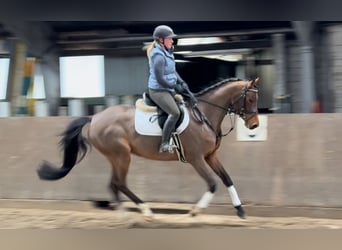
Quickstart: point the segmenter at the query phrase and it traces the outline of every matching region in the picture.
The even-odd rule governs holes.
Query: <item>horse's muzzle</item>
[[[249,129],[251,129],[251,130],[256,128],[260,125],[256,124],[254,124],[250,126]]]
[[[254,116],[247,120],[246,119],[246,124],[245,124],[247,128],[251,130],[257,128],[259,125],[259,120],[257,115],[254,115]]]

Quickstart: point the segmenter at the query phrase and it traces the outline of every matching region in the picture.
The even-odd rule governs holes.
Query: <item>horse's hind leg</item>
[[[244,219],[246,215],[239,198],[236,190],[230,177],[217,157],[216,154],[213,154],[206,158],[206,160],[209,165],[218,176],[220,177],[224,184],[227,188],[231,198],[233,206],[237,209],[237,214],[239,217]]]
[[[119,191],[126,195],[126,196],[138,206],[141,211],[143,215],[145,220],[153,220],[153,214],[151,210],[147,204],[146,204],[130,190],[127,186],[126,180],[128,172],[130,161],[130,153],[128,149],[126,152],[122,152],[116,157],[111,157],[110,161],[112,165],[113,174],[111,182],[110,187],[114,194],[115,199],[120,203]]]

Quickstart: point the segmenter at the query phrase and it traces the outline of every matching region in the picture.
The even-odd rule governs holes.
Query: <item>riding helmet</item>
[[[169,26],[165,25],[160,25],[156,27],[153,33],[153,39],[158,40],[156,39],[163,38],[172,38],[177,36]]]

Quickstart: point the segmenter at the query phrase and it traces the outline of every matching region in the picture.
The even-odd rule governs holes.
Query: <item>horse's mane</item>
[[[227,79],[220,80],[220,81],[213,84],[208,87],[205,87],[207,88],[201,90],[194,95],[198,96],[202,95],[216,88],[221,86],[221,85],[229,83],[238,81],[242,81],[242,79],[236,78],[225,78]]]

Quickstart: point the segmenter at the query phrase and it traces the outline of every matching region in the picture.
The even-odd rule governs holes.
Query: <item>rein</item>
[[[213,131],[216,137],[216,141],[218,141],[218,137],[219,139],[220,137],[216,132],[210,121],[207,118],[203,112],[198,108],[197,103],[193,103],[195,104],[191,104],[191,109],[192,113],[195,118],[195,122],[196,121],[203,124],[204,123],[206,123],[209,128]],[[189,92],[185,92],[187,93],[183,93],[183,94],[191,99],[193,97],[191,93]],[[198,100],[197,98],[196,101]]]
[[[202,99],[199,99],[197,100],[203,102],[220,109],[224,110],[226,114],[229,114],[230,120],[232,125],[228,132],[225,133],[220,135],[217,134],[213,127],[208,119],[205,120],[208,122],[206,122],[209,127],[213,130],[216,135],[217,138],[226,136],[234,129],[235,125],[235,121],[232,120],[231,112],[232,114],[233,112],[235,116],[237,114],[231,110],[234,110],[229,107],[228,109],[224,107],[218,105],[207,101]]]

